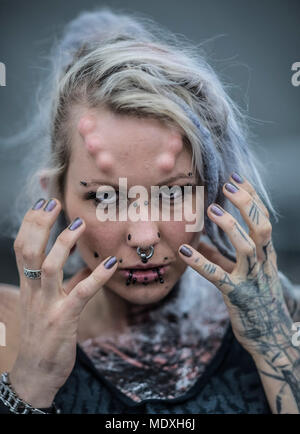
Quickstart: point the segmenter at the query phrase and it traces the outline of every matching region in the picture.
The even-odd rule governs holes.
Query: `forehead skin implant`
[[[112,169],[114,161],[112,155],[108,152],[101,149],[101,137],[95,133],[96,126],[96,122],[95,118],[91,115],[87,115],[82,117],[78,123],[78,131],[83,139],[85,148],[87,149],[88,153],[95,157],[97,166],[104,172],[109,171]]]
[[[173,170],[175,165],[175,161],[177,156],[182,150],[183,146],[182,142],[179,138],[174,136],[173,138],[167,146],[167,151],[162,152],[157,158],[157,162],[158,166],[161,170],[165,172],[169,172]]]

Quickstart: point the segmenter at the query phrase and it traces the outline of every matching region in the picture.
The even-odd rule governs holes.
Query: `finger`
[[[209,218],[219,226],[227,235],[234,248],[235,246],[237,263],[235,265],[233,272],[237,272],[243,275],[248,275],[256,271],[257,267],[256,247],[254,242],[244,230],[232,215],[216,204],[211,204],[208,208],[207,213]]]
[[[197,249],[199,252],[201,254],[209,261],[214,263],[218,265],[226,271],[230,273],[234,270],[235,263],[222,255],[215,246],[202,242],[200,242]]]
[[[80,270],[74,275],[69,279],[66,281],[65,281],[63,290],[65,294],[69,294],[73,289],[80,281],[84,279],[90,275],[92,271],[87,267],[85,267]]]
[[[62,285],[63,279],[63,268],[70,254],[70,251],[84,231],[86,227],[85,222],[77,216],[65,230],[60,233],[50,251],[44,261],[41,268],[42,271],[41,278],[43,290],[47,295],[53,296],[63,293]]]
[[[241,187],[251,195],[257,204],[260,209],[265,215],[268,219],[270,217],[269,213],[266,207],[251,184],[243,177],[236,173],[232,173],[229,181],[235,184],[241,184]]]
[[[232,289],[231,281],[230,276],[224,269],[215,263],[211,262],[195,249],[189,245],[184,244],[180,246],[178,250],[179,256],[190,266],[196,271],[212,283],[219,289],[226,294]]]
[[[226,183],[223,187],[224,194],[239,210],[249,229],[249,236],[252,238],[256,245],[258,259],[262,260],[266,259],[266,254],[265,249],[271,239],[272,233],[272,226],[269,219],[260,208],[253,197],[245,190],[240,185],[239,188],[236,184]]]
[[[14,243],[14,246],[19,274],[21,282],[30,283],[30,286],[40,286],[40,281],[30,279],[24,276],[23,271],[24,267],[35,270],[40,269],[45,257],[45,251],[49,237],[50,231],[58,216],[61,209],[61,203],[56,199],[51,199],[46,203],[45,199],[40,199],[25,215]]]
[[[83,309],[87,303],[102,287],[112,276],[118,267],[118,262],[116,256],[111,256],[102,261],[88,277],[80,281],[71,291],[67,298],[67,303],[69,304],[69,308],[73,314],[79,316]]]

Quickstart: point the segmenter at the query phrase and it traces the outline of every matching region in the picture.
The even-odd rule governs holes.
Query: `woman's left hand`
[[[281,354],[281,350],[290,340],[290,334],[292,321],[283,296],[282,288],[278,273],[276,252],[273,247],[271,235],[272,229],[268,211],[249,182],[245,180],[239,184],[232,178],[222,187],[225,195],[239,210],[249,229],[249,236],[233,217],[233,216],[216,204],[211,204],[208,208],[208,217],[215,223],[228,235],[229,239],[236,250],[236,263],[230,261],[219,253],[217,249],[201,242],[197,250],[187,244],[180,246],[178,251],[180,256],[186,263],[212,283],[221,291],[228,310],[234,335],[241,344],[252,356],[263,355],[272,360]],[[187,256],[180,250],[184,245],[192,252],[192,256]]]

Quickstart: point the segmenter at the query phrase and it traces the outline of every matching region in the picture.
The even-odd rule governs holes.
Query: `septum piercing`
[[[140,247],[137,247],[137,254],[141,257],[141,261],[144,263],[147,263],[149,259],[153,256],[154,251],[154,247],[152,245],[149,247],[150,251],[150,252],[147,256],[144,249],[143,248],[143,252]],[[147,248],[146,252],[148,250]]]

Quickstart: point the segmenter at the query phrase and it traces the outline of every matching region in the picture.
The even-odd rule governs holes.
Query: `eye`
[[[166,187],[162,187],[160,191],[161,191],[161,194],[162,200],[171,200],[172,203],[175,203],[183,197],[187,195],[192,193],[192,189],[184,189],[185,186],[181,186],[176,185],[174,186]],[[186,186],[192,186],[193,188],[192,184],[187,184]]]
[[[118,192],[114,191],[107,191],[103,190],[97,192],[93,191],[87,192],[84,197],[87,200],[93,200],[96,206],[97,205],[101,203],[104,204],[109,204],[117,202],[118,198]]]

